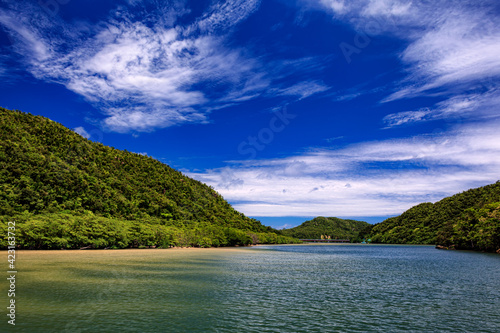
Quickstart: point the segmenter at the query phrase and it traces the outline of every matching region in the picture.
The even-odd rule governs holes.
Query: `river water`
[[[500,256],[495,254],[438,250],[428,246],[338,245],[297,245],[293,246],[264,246],[237,249],[175,250],[35,251],[18,251],[16,290],[16,327],[9,326],[5,314],[0,324],[0,332],[265,332],[500,332]],[[7,306],[7,282],[0,285],[2,308]]]

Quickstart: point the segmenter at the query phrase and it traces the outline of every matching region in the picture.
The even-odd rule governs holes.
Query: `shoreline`
[[[109,252],[117,253],[120,252],[126,253],[135,252],[184,252],[194,252],[223,251],[233,251],[249,249],[256,246],[249,246],[243,247],[211,247],[207,248],[191,247],[182,247],[160,248],[146,248],[142,249],[136,248],[112,249],[45,249],[16,249],[17,253],[33,253],[37,252],[58,253],[66,252],[75,253],[86,253]],[[7,249],[1,250],[7,252]]]
[[[208,247],[207,248],[197,247],[181,247],[159,248],[140,248],[98,249],[85,248],[77,249],[15,249],[16,252],[26,252],[24,253],[33,252],[79,252],[83,253],[100,252],[133,252],[137,251],[146,252],[163,252],[168,251],[172,252],[185,251],[213,251],[246,250],[259,247],[270,246],[345,246],[422,246],[434,246],[436,245],[422,244],[387,244],[373,243],[369,244],[355,243],[323,243],[309,242],[311,243],[293,244],[257,244],[245,246]],[[0,251],[8,252],[8,249],[0,249]]]

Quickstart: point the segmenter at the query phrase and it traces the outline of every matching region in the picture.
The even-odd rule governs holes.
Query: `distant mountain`
[[[6,229],[6,222],[15,218],[18,222],[17,230],[21,235],[18,245],[31,248],[72,248],[82,246],[101,247],[156,246],[161,244],[202,246],[243,244],[263,242],[289,242],[279,232],[235,210],[213,188],[188,177],[153,158],[105,146],[100,143],[88,140],[71,130],[47,118],[0,108],[0,215],[5,224],[0,224],[0,228]],[[153,235],[144,241],[144,233]],[[1,245],[7,245],[3,239]]]
[[[500,249],[500,181],[493,184],[469,190],[452,196],[435,203],[423,203],[411,208],[399,216],[391,218],[373,226],[371,231],[372,241],[380,243],[411,244],[436,244],[446,248],[478,250],[494,252]]]
[[[334,217],[317,217],[308,221],[307,221],[296,227],[282,230],[282,234],[292,237],[302,239],[318,239],[322,238],[339,239],[348,239],[352,241],[360,241],[360,234],[367,228],[371,228],[370,224],[366,222],[346,219],[342,219]]]

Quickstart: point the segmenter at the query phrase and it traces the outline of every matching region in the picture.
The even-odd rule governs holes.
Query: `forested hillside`
[[[352,242],[361,241],[362,239],[360,233],[371,225],[366,222],[342,219],[334,217],[318,217],[305,222],[294,228],[284,230],[282,234],[301,239],[318,239],[322,238],[339,239],[348,239]]]
[[[216,191],[204,184],[188,177],[153,158],[134,153],[119,150],[88,140],[50,119],[21,112],[0,108],[0,215],[4,224],[13,219],[17,221],[19,245],[32,248],[51,248],[88,246],[103,247],[153,246],[162,244],[199,246],[247,244],[254,242],[287,242],[292,241],[276,234],[276,230],[263,226],[259,221],[249,218],[233,209]],[[110,237],[99,235],[109,233],[124,233],[120,241],[113,242],[102,240]],[[141,231],[157,235],[141,242]],[[228,241],[237,234],[240,241]]]
[[[403,244],[437,244],[448,248],[480,250],[485,251],[497,251],[500,247],[500,181],[490,185],[466,191],[452,196],[435,203],[422,203],[410,209],[399,216],[388,219],[374,226],[371,232],[373,242]]]

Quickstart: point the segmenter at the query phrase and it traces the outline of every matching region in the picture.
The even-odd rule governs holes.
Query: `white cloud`
[[[189,122],[206,122],[208,114],[212,111],[259,97],[292,96],[301,99],[329,89],[323,83],[304,79],[296,81],[290,86],[274,83],[290,74],[289,68],[299,68],[304,73],[318,67],[316,60],[311,58],[275,61],[271,65],[253,57],[252,53],[240,48],[226,47],[227,40],[234,28],[259,8],[260,0],[234,0],[215,2],[190,24],[182,26],[176,23],[177,18],[189,12],[183,4],[175,2],[171,5],[154,4],[158,9],[147,11],[141,2],[132,1],[136,15],[126,7],[118,6],[108,19],[97,24],[67,23],[58,16],[49,18],[37,4],[24,4],[10,3],[7,9],[0,9],[0,24],[12,32],[17,42],[15,48],[22,56],[28,70],[36,77],[42,80],[60,83],[84,97],[107,116],[102,123],[111,131],[124,132],[132,131],[143,132]]]
[[[197,26],[200,29],[213,32],[223,30],[232,27],[236,24],[245,19],[259,8],[261,0],[237,0],[235,1],[224,1],[213,4],[210,10],[198,21]]]
[[[403,62],[408,65],[408,77],[397,92],[388,97],[386,101],[415,96],[431,89],[452,86],[477,80],[493,80],[500,75],[500,29],[498,23],[498,3],[490,0],[468,1],[457,1],[445,0],[432,2],[401,0],[358,0],[346,2],[333,0],[303,0],[303,2],[322,6],[324,10],[333,11],[338,20],[347,21],[359,31],[370,35],[391,33],[407,42],[408,46],[400,55]]]
[[[320,3],[326,7],[330,9],[334,12],[340,14],[344,13],[347,10],[344,0],[320,0]]]
[[[130,23],[126,22],[116,26],[110,25],[86,43],[64,57],[39,66],[34,71],[35,75],[42,79],[49,77],[57,81],[64,81],[67,87],[102,107],[108,116],[104,122],[112,131],[125,132],[129,130],[142,131],[188,122],[205,120],[205,113],[202,108],[209,100],[203,91],[191,89],[193,85],[211,81],[213,85],[232,83],[236,89],[238,80],[252,68],[252,64],[241,57],[237,51],[225,50],[219,38],[208,36],[200,36],[192,38],[182,38],[175,29],[152,29],[141,23]],[[214,96],[218,98],[225,96]]]
[[[383,120],[387,127],[388,128],[418,121],[425,119],[429,114],[431,110],[425,109],[421,109],[423,110],[413,111],[400,112],[393,114],[385,116]]]
[[[359,23],[358,19],[378,17],[393,18],[405,16],[411,13],[414,2],[406,0],[352,0],[348,1],[342,0],[301,0],[300,2],[305,5],[315,8],[319,8],[332,13],[336,19],[346,19],[353,23]]]
[[[495,88],[485,92],[457,95],[438,103],[432,108],[425,108],[415,111],[405,111],[387,115],[383,120],[387,128],[389,128],[405,124],[410,124],[416,122],[427,121],[439,119],[462,119],[464,120],[472,118],[476,119],[496,117],[500,116],[498,112],[498,105],[500,105],[500,90]]]
[[[286,224],[276,227],[277,230],[287,229],[295,227],[296,225],[289,224],[285,223]]]
[[[71,90],[83,96],[109,116],[103,122],[112,130],[123,132],[131,130],[145,131],[187,122],[205,121],[207,113],[232,102],[238,102],[257,96],[269,85],[253,59],[242,56],[241,50],[225,48],[224,39],[229,30],[256,10],[260,1],[223,1],[213,6],[198,20],[186,27],[173,26],[176,17],[187,11],[179,6],[147,14],[147,22],[138,21],[120,7],[114,18],[92,25],[69,25],[59,17],[47,17],[40,6],[27,4],[23,5],[12,3],[9,9],[0,9],[0,24],[9,30],[17,41],[15,48],[23,57],[29,71],[39,79],[61,83]],[[207,91],[199,87],[209,83],[212,89]]]
[[[418,136],[413,138],[363,143],[336,150],[315,150],[305,154],[278,159],[233,162],[230,166],[201,173],[188,174],[214,187],[239,210],[250,216],[380,216],[399,214],[412,206],[425,201],[434,201],[470,188],[494,182],[500,178],[500,135],[498,131],[499,121],[488,124],[468,125],[438,136]]]
[[[92,136],[84,129],[84,127],[79,126],[81,127],[78,127],[74,128],[74,131],[83,137],[87,139],[88,139]]]
[[[302,2],[333,14],[334,19],[351,24],[356,31],[367,34],[374,39],[379,35],[390,35],[398,38],[408,46],[397,55],[405,67],[406,75],[404,79],[394,83],[393,92],[381,101],[388,102],[406,98],[424,96],[443,97],[442,101],[435,105],[426,105],[416,110],[404,111],[386,116],[384,120],[388,127],[450,117],[487,117],[498,116],[497,106],[499,101],[500,75],[500,28],[498,22],[498,2],[492,0],[462,1],[441,0],[437,1],[379,0],[356,0],[352,1],[320,0],[302,0]]]
[[[50,54],[50,50],[48,48],[39,37],[40,37],[23,24],[23,20],[10,15],[0,9],[0,24],[2,25],[9,31],[18,37],[23,41],[22,45],[20,47],[23,49],[29,49],[31,56],[38,61],[42,61],[48,58]]]
[[[103,124],[112,131],[120,133],[125,133],[131,130],[142,132],[148,132],[158,128],[163,128],[179,124],[191,122],[205,122],[206,118],[204,114],[196,111],[191,108],[182,108],[176,109],[163,106],[152,106],[146,107],[133,107],[111,108],[107,110],[108,117],[104,119]]]
[[[349,101],[354,99],[362,95],[360,94],[362,93],[352,93],[348,94],[340,95],[334,99],[336,100],[334,101]]]
[[[451,90],[464,89],[464,85],[476,82],[492,85],[497,85],[500,74],[500,29],[497,23],[497,16],[488,13],[487,9],[483,12],[473,8],[457,6],[446,14],[426,26],[424,32],[416,38],[410,37],[412,41],[401,56],[402,61],[409,65],[408,70],[410,74],[407,80],[409,84],[405,84],[396,92],[386,99],[388,101],[401,98],[417,96],[421,94],[438,88]]]
[[[407,15],[410,11],[410,7],[412,6],[412,1],[385,0],[370,0],[367,4],[362,11],[362,16],[387,16],[394,17]]]
[[[327,91],[330,88],[321,82],[311,81],[303,81],[305,82],[300,82],[292,86],[282,89],[280,89],[278,94],[281,95],[298,96],[300,100],[318,93]]]

